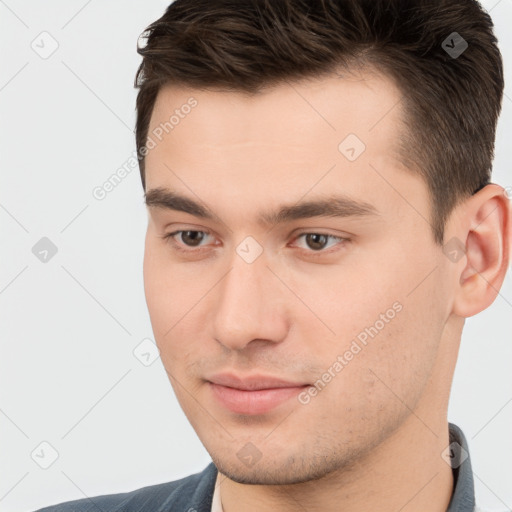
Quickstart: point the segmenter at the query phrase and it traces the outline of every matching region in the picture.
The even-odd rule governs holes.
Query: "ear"
[[[460,242],[460,246],[464,245],[466,258],[462,260],[466,265],[457,269],[459,284],[453,304],[453,313],[462,317],[470,317],[480,312],[490,306],[497,296],[502,285],[508,268],[512,242],[512,215],[511,204],[503,188],[495,184],[489,184],[476,193],[462,204],[458,213],[458,225],[456,238]]]

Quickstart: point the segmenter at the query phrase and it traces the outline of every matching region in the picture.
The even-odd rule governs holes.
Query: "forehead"
[[[154,141],[146,159],[146,190],[163,186],[183,192],[190,196],[197,195],[208,204],[217,204],[229,195],[239,211],[261,206],[264,199],[267,203],[282,203],[284,190],[289,200],[298,200],[311,191],[324,193],[336,190],[351,196],[372,199],[372,187],[375,201],[385,193],[397,195],[392,189],[385,191],[383,177],[387,172],[406,171],[397,157],[403,115],[400,91],[390,79],[380,74],[367,71],[284,83],[254,95],[239,92],[171,86],[163,87],[157,97],[149,126],[148,137]],[[418,179],[407,172],[409,178]]]
[[[338,144],[352,134],[361,141],[358,148],[382,149],[379,144],[388,147],[387,155],[391,156],[398,140],[402,111],[401,94],[390,79],[376,72],[360,71],[340,75],[334,74],[312,79],[285,82],[254,95],[239,92],[171,86],[164,86],[157,95],[147,134],[160,144],[145,158],[150,167],[153,157],[160,156],[161,150],[174,150],[175,161],[183,153],[188,151],[187,158],[201,157],[196,149],[215,154],[217,150],[228,158],[230,152],[233,156],[263,157],[263,153],[289,153],[291,158],[298,153],[309,160],[313,153],[336,154],[340,149]]]
[[[276,86],[265,88],[257,94],[249,94],[239,91],[229,91],[214,89],[200,89],[171,85],[163,86],[158,94],[151,117],[149,132],[168,122],[175,109],[188,111],[187,104],[192,96],[198,103],[186,116],[193,118],[194,129],[203,128],[197,135],[206,140],[215,141],[215,136],[222,127],[222,135],[226,136],[229,130],[233,142],[247,139],[264,141],[277,138],[281,141],[296,139],[308,128],[326,136],[334,131],[339,137],[346,131],[356,132],[363,138],[386,118],[383,126],[400,122],[400,92],[389,78],[374,71],[367,70],[325,75],[320,77],[284,82]],[[297,130],[289,130],[290,123],[296,124]],[[175,136],[187,129],[182,126]],[[179,112],[180,122],[184,120],[183,113]]]

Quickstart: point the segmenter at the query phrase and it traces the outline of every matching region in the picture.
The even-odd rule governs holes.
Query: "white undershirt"
[[[224,512],[223,509],[221,501],[220,492],[220,486],[219,473],[217,473],[217,476],[215,484],[214,492],[212,500],[212,505],[211,512]]]

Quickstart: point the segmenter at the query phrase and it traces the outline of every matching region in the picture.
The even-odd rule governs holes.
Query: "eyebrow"
[[[268,225],[279,224],[295,220],[318,217],[361,217],[375,215],[379,215],[378,210],[372,205],[366,202],[353,199],[344,195],[331,195],[324,198],[306,201],[302,201],[292,205],[284,205],[274,211],[264,212],[257,218],[259,225]],[[158,187],[147,191],[145,195],[145,203],[148,208],[159,208],[184,212],[200,218],[214,220],[219,218],[209,208],[192,199],[167,188]]]

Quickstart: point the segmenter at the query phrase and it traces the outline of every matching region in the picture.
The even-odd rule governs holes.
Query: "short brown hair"
[[[214,88],[256,94],[263,88],[295,79],[308,78],[330,73],[340,65],[350,68],[351,63],[368,66],[393,79],[403,96],[404,129],[399,138],[399,154],[403,163],[420,174],[426,182],[432,202],[431,224],[435,241],[442,245],[446,219],[459,201],[471,195],[490,182],[496,127],[501,108],[504,84],[502,60],[490,17],[477,0],[175,0],[161,17],[143,32],[147,44],[136,49],[143,58],[135,78],[135,87],[139,88],[137,99],[136,141],[142,184],[145,191],[145,151],[141,152],[147,141],[150,119],[158,92],[163,85],[172,84],[203,89]]]

